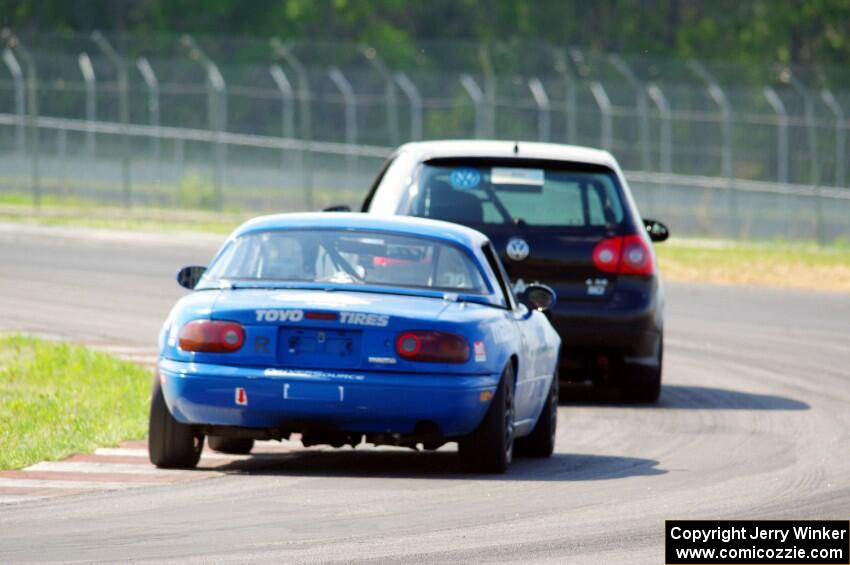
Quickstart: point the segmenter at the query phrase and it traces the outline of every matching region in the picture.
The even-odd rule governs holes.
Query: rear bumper
[[[623,358],[626,362],[656,355],[661,332],[652,325],[644,323],[613,323],[596,320],[580,321],[564,318],[557,321],[553,319],[553,324],[562,339],[562,358],[590,352],[603,353]]]
[[[584,355],[609,355],[629,364],[648,365],[655,363],[663,328],[663,295],[654,282],[620,280],[614,293],[605,303],[558,302],[550,311],[551,322],[562,338],[562,359]]]
[[[266,369],[192,363],[161,359],[159,368],[165,400],[172,415],[182,423],[300,431],[311,426],[357,433],[412,433],[419,422],[434,422],[445,438],[468,434],[478,426],[489,406],[490,395],[481,396],[485,391],[495,394],[500,375],[450,376],[422,374],[361,373]],[[244,388],[246,405],[237,404],[237,388]]]

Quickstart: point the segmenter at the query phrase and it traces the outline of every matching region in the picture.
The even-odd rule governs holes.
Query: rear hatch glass
[[[617,276],[597,270],[593,262],[593,249],[602,239],[623,233],[627,219],[621,188],[615,173],[607,167],[575,163],[518,159],[441,159],[425,162],[418,174],[418,180],[399,213],[443,220],[470,226],[483,232],[489,237],[500,254],[512,281],[541,281],[554,287],[560,300],[603,300],[612,294]]]

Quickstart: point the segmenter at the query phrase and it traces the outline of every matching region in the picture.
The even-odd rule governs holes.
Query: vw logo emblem
[[[521,261],[528,257],[530,250],[528,243],[524,239],[517,237],[513,237],[508,242],[506,248],[507,256],[514,261]]]

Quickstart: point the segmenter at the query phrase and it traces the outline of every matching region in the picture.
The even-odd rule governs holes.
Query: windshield
[[[574,170],[560,164],[537,166],[527,165],[520,161],[509,161],[502,163],[454,160],[450,163],[426,163],[422,168],[418,184],[409,203],[409,215],[434,218],[468,225],[483,224],[495,225],[524,223],[528,225],[584,229],[609,228],[619,225],[623,220],[624,213],[616,176],[613,172],[603,167],[591,167]]]
[[[476,263],[462,250],[450,244],[430,239],[392,234],[335,230],[277,230],[250,233],[235,239],[209,268],[200,286],[207,287],[225,282],[270,282],[329,283],[335,285],[364,285],[394,287],[417,288],[478,294],[487,294],[487,289]]]

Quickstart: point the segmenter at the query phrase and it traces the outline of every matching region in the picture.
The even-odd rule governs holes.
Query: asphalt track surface
[[[548,460],[517,460],[505,476],[461,475],[451,446],[433,454],[383,448],[297,451],[284,461],[202,480],[0,506],[0,561],[142,561],[196,563],[291,562],[434,562],[663,563],[664,519],[763,518],[849,518],[850,509],[850,295],[724,287],[668,285],[664,388],[659,405],[646,407],[599,403],[561,405],[556,455]],[[132,345],[152,354],[158,328],[181,291],[172,280],[177,267],[207,262],[218,244],[217,238],[149,237],[0,225],[0,331],[19,330],[63,336],[79,341]]]

